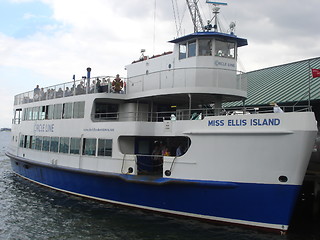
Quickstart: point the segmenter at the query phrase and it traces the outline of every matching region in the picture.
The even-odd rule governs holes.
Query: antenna
[[[230,32],[230,34],[234,34],[235,29],[236,25],[236,23],[235,22],[231,22],[229,26]]]
[[[213,9],[213,13],[214,15],[212,19],[210,20],[208,20],[208,24],[205,28],[207,29],[205,30],[211,30],[213,28],[215,30],[213,31],[217,31],[219,30],[218,27],[219,27],[218,16],[220,8],[220,7],[217,6],[223,5],[227,5],[227,3],[221,2],[215,2],[206,0],[206,3],[212,4],[214,5]],[[213,27],[212,26],[211,22],[213,21],[214,19],[214,23]],[[221,31],[221,28],[220,29]]]
[[[205,2],[210,4],[217,5],[227,5],[227,3],[220,2],[216,2],[208,1],[208,0]]]

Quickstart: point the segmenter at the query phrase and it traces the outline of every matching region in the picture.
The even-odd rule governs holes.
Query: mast
[[[212,19],[208,21],[207,25],[205,26],[202,19],[199,9],[198,4],[199,0],[186,0],[192,20],[194,27],[194,32],[205,31],[210,31],[213,27],[214,31],[218,31],[218,16],[220,8],[216,6],[221,5],[227,5],[227,3],[219,2],[212,1],[206,0],[206,3],[212,4],[215,6],[213,10],[214,15]],[[214,26],[211,25],[211,23],[214,19]]]
[[[194,32],[204,31],[205,29],[203,22],[198,6],[198,1],[200,0],[186,0],[192,20],[194,27]]]

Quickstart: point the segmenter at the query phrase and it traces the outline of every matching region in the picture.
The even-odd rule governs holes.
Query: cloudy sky
[[[80,0],[0,0],[0,79],[1,83],[0,94],[0,127],[10,127],[12,115],[13,95],[31,90],[38,84],[43,87],[65,82],[71,81],[74,73],[77,79],[86,74],[86,67],[92,67],[92,76],[105,75],[125,74],[124,66],[139,58],[141,49],[146,49],[146,55],[157,54],[172,50],[172,45],[166,42],[177,36],[176,26],[181,26],[181,33],[192,33],[191,21],[184,0]],[[233,1],[227,0],[228,6],[222,7],[220,20],[226,30],[231,21],[235,21],[237,25],[235,33],[240,37],[247,38],[250,45],[240,49],[239,53],[240,67],[244,72],[320,56],[320,35],[319,26],[320,22],[319,5],[319,0],[274,0],[264,1],[242,0]],[[200,7],[205,20],[210,17],[210,10],[204,0],[200,0]],[[181,20],[176,23],[175,18]]]

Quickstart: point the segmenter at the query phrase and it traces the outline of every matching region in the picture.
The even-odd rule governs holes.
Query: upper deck
[[[15,96],[14,105],[84,94],[101,93],[116,93],[125,94],[124,99],[128,100],[152,98],[155,97],[172,97],[176,98],[183,95],[194,94],[207,98],[206,103],[233,101],[244,99],[247,95],[247,83],[246,74],[242,73],[237,70],[237,48],[243,46],[247,45],[247,40],[237,37],[233,34],[229,34],[213,32],[201,32],[188,35],[169,41],[175,44],[172,52],[167,52],[163,54],[150,57],[144,56],[131,64],[126,66],[127,72],[127,78],[120,78],[119,82],[116,81],[117,77],[109,76],[89,77],[79,80],[39,89],[39,88]]]

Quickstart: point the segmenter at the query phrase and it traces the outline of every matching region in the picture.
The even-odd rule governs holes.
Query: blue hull
[[[26,178],[59,190],[65,191],[79,195],[106,201],[163,212],[201,218],[210,220],[228,222],[238,224],[249,225],[255,227],[267,228],[281,230],[285,230],[289,224],[290,219],[299,190],[301,186],[266,184],[239,183],[204,181],[190,181],[174,179],[169,179],[141,176],[134,176],[118,174],[105,174],[94,172],[43,165],[10,156],[13,171]],[[281,225],[281,227],[270,227],[270,224]]]

